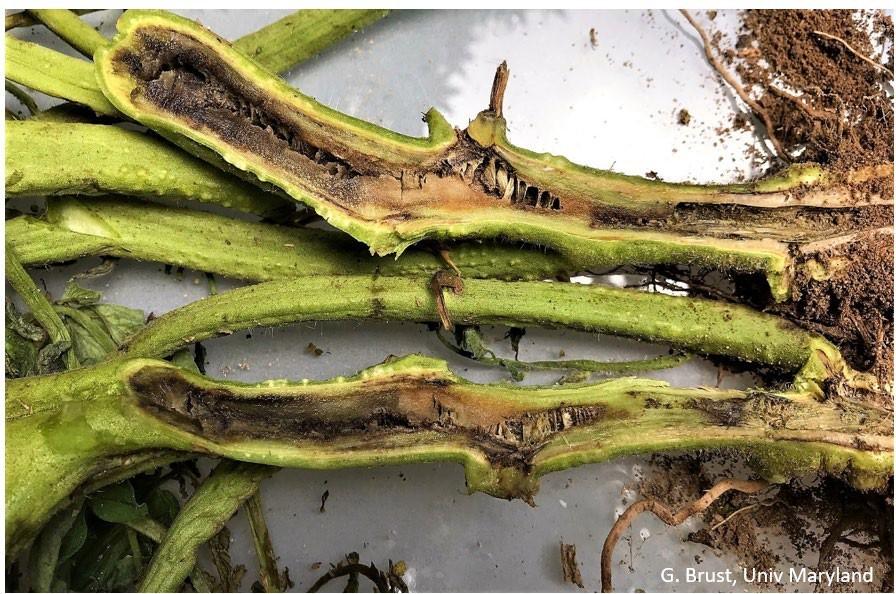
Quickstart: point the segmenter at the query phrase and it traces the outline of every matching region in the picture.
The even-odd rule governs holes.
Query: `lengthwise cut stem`
[[[7,122],[6,133],[6,197],[25,196],[54,196],[62,194],[94,195],[108,193],[207,202],[263,216],[269,215],[290,205],[281,197],[264,191],[235,177],[224,174],[207,163],[192,157],[154,136],[113,125],[27,121]]]
[[[256,62],[276,72],[284,72],[340,40],[352,32],[360,29],[385,15],[383,10],[302,10],[234,42],[236,46],[248,52]],[[6,34],[6,78],[48,95],[85,105],[101,115],[114,116],[122,115],[105,98],[96,81],[92,63],[66,55],[33,43],[23,41]],[[90,54],[99,46],[99,40],[95,37],[84,49],[91,47]],[[21,26],[18,22],[25,22],[24,16],[12,26]],[[11,24],[7,16],[7,30]],[[309,27],[317,27],[312,32]]]
[[[82,257],[102,255],[161,262],[245,280],[262,281],[301,277],[357,275],[405,276],[409,275],[430,276],[446,267],[444,259],[431,250],[411,249],[399,259],[372,257],[365,246],[342,233],[309,228],[296,228],[238,220],[207,212],[176,208],[117,198],[60,198],[48,202],[46,215],[41,219],[23,215],[7,221],[6,236],[25,266],[38,266],[67,261]],[[452,261],[466,278],[541,279],[579,273],[578,266],[555,254],[501,244],[481,244],[470,242],[453,245],[450,252]]]
[[[202,27],[187,20],[160,11],[131,11],[118,21],[119,32],[111,46],[97,53],[97,76],[109,100],[129,116],[204,159],[236,168],[278,187],[380,254],[399,253],[421,239],[506,238],[545,246],[597,268],[617,264],[694,264],[706,267],[764,272],[775,298],[785,299],[790,278],[788,255],[791,245],[891,225],[892,198],[877,195],[857,205],[842,180],[823,175],[819,167],[794,167],[779,176],[748,184],[713,186],[662,183],[588,168],[551,155],[537,154],[510,144],[500,106],[508,71],[499,68],[490,109],[479,114],[465,131],[454,130],[435,109],[427,112],[428,138],[410,138],[337,112],[293,90]],[[862,172],[865,176],[891,175],[893,168]],[[829,209],[838,211],[837,223],[833,224]]]
[[[821,471],[845,478],[860,488],[882,488],[892,469],[892,420],[880,411],[833,397],[823,402],[808,393],[671,388],[663,382],[627,377],[594,384],[533,388],[472,384],[451,374],[445,362],[412,355],[367,370],[356,376],[320,382],[265,382],[254,386],[213,380],[155,359],[120,359],[62,374],[8,381],[6,404],[6,544],[12,554],[30,541],[51,514],[83,480],[84,473],[108,457],[161,448],[215,455],[259,464],[320,469],[421,462],[452,461],[464,463],[468,488],[501,497],[532,499],[542,474],[622,455],[702,449],[732,449],[751,463],[769,480],[780,481],[807,472]]]

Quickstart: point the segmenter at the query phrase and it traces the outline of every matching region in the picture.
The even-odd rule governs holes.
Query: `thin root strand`
[[[693,17],[687,10],[681,8],[680,12],[696,31],[701,38],[707,60],[713,68],[736,93],[739,97],[762,121],[769,139],[773,146],[778,157],[785,161],[790,161],[790,157],[774,133],[772,120],[766,110],[761,107],[758,102],[751,98],[747,92],[739,82],[726,70],[712,51],[712,42],[706,31]]]
[[[616,521],[607,536],[601,552],[601,572],[602,592],[612,592],[612,555],[616,545],[623,532],[629,528],[634,519],[642,513],[648,511],[652,513],[669,526],[677,526],[692,516],[703,511],[730,489],[749,494],[756,494],[768,488],[769,484],[764,481],[726,479],[717,483],[701,497],[675,512],[671,510],[664,504],[654,499],[645,499],[635,502],[624,511]]]

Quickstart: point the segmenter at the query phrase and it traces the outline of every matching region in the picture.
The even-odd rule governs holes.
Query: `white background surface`
[[[396,13],[289,73],[288,80],[304,92],[337,109],[407,134],[424,134],[420,114],[433,105],[460,128],[486,106],[494,68],[506,58],[512,74],[504,103],[511,141],[523,147],[565,155],[574,161],[633,175],[655,170],[664,180],[727,181],[754,174],[742,152],[755,141],[749,133],[736,133],[721,141],[713,130],[730,125],[734,103],[706,64],[700,44],[677,13],[662,11],[438,11]],[[281,564],[289,567],[297,590],[303,590],[344,553],[359,551],[362,560],[385,568],[388,559],[407,561],[410,587],[424,591],[576,591],[561,579],[559,541],[576,544],[587,590],[599,590],[599,550],[616,514],[637,495],[631,488],[646,468],[646,460],[632,458],[546,476],[534,508],[518,501],[506,502],[480,494],[466,495],[461,466],[437,465],[323,472],[283,470],[262,486],[265,509]],[[422,352],[449,359],[456,372],[478,381],[499,381],[507,377],[452,355],[423,326],[391,323],[326,323],[239,334],[207,342],[209,375],[249,381],[273,378],[321,378],[353,373],[390,355]],[[735,559],[720,559],[705,546],[681,542],[695,524],[669,529],[653,518],[643,517],[617,548],[616,590],[700,589],[699,585],[661,583],[660,568],[693,566],[695,554],[703,558],[700,570],[734,568]],[[85,284],[104,292],[106,300],[160,313],[209,294],[204,275],[187,270],[182,278],[163,274],[161,264],[120,262],[112,274]],[[522,342],[521,359],[556,357],[561,347],[568,357],[624,359],[665,351],[613,338],[531,329]],[[202,11],[180,11],[232,39],[281,17],[286,11]],[[716,384],[716,370],[699,360],[677,370],[652,374],[680,385]],[[244,517],[232,520],[234,559],[250,568],[244,587],[253,581],[256,566]],[[57,297],[71,273],[97,262],[85,262],[76,267],[36,273]],[[66,49],[41,28],[20,32],[27,39]],[[89,17],[109,32],[118,12],[108,11]],[[499,352],[510,353],[501,329],[491,331]],[[693,116],[689,127],[677,125],[677,111],[684,106]],[[713,26],[733,28],[734,15],[720,13]],[[310,340],[327,352],[317,359],[304,351]],[[325,513],[318,512],[323,491],[330,491]],[[218,279],[219,292],[237,285]],[[595,28],[598,44],[592,47],[588,30]]]

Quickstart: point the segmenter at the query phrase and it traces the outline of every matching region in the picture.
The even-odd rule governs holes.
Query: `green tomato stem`
[[[6,129],[6,197],[23,196],[53,196],[68,194],[90,195],[110,193],[134,196],[151,196],[173,201],[188,200],[211,203],[262,216],[269,215],[284,208],[284,199],[223,173],[206,163],[188,155],[154,136],[112,125],[31,121],[9,122]]]
[[[46,331],[51,343],[68,346],[64,360],[67,368],[72,369],[78,367],[78,362],[72,347],[72,340],[67,328],[54,307],[43,293],[36,285],[16,256],[14,248],[7,243],[5,256],[6,264],[6,279],[28,306],[33,316],[41,326]]]
[[[276,469],[266,466],[223,461],[217,467],[188,500],[161,542],[139,586],[140,592],[176,592],[190,572],[196,565],[199,548],[219,531],[244,501],[257,491],[261,481],[272,474]]]
[[[98,114],[108,116],[119,116],[119,112],[105,97],[96,83],[93,64],[84,60],[72,57],[30,42],[24,41],[7,34],[5,43],[6,59],[5,75],[7,79],[51,96],[75,102],[87,106]]]
[[[284,73],[337,43],[346,37],[383,18],[388,14],[389,10],[307,9],[297,11],[273,23],[233,41],[233,47],[273,72]]]
[[[39,24],[37,20],[27,10],[6,15],[5,20],[5,31],[15,28],[33,26]],[[77,15],[82,15],[100,11],[98,9],[76,9],[72,11]]]
[[[88,58],[92,58],[95,50],[106,45],[108,41],[105,37],[83,20],[74,11],[61,9],[29,9],[29,13],[38,21],[42,23],[70,45]]]
[[[795,381],[803,386],[817,383],[847,368],[836,348],[821,337],[775,317],[742,306],[696,298],[686,298],[593,285],[523,281],[519,282],[467,279],[461,294],[444,291],[444,305],[454,322],[461,325],[496,324],[554,326],[666,343],[681,349],[705,355],[720,355],[797,374]],[[310,320],[374,319],[402,321],[433,322],[440,320],[436,299],[428,278],[376,276],[313,277],[275,281],[244,287],[194,302],[155,319],[121,347],[120,357],[165,356],[192,342],[253,327],[282,325]]]
[[[468,488],[501,497],[532,498],[542,474],[624,455],[705,449],[728,450],[756,465],[766,479],[778,481],[819,470],[839,476],[864,489],[884,487],[892,469],[892,419],[884,411],[846,400],[834,392],[824,401],[805,391],[732,390],[671,388],[663,381],[622,377],[597,383],[534,388],[472,384],[452,374],[444,361],[412,355],[371,368],[355,376],[322,381],[239,383],[213,380],[162,361],[142,359],[116,360],[66,373],[7,381],[6,407],[6,548],[30,541],[53,511],[108,457],[159,449],[200,453],[265,465],[325,469],[422,462],[451,461],[464,463]],[[193,531],[206,530],[196,522]]]
[[[212,213],[171,207],[118,198],[72,198],[50,199],[45,217],[20,216],[7,221],[6,237],[26,266],[40,266],[67,261],[82,257],[103,255],[160,262],[245,280],[259,281],[316,276],[366,275],[401,276],[409,275],[430,276],[446,267],[445,260],[433,250],[411,249],[399,259],[371,256],[367,247],[342,233],[309,228],[298,228],[238,220]],[[533,280],[573,275],[580,271],[576,264],[556,254],[502,244],[483,244],[468,242],[450,246],[450,257],[465,277]]]

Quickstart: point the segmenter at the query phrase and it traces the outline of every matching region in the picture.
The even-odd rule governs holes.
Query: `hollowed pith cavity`
[[[129,388],[141,408],[171,424],[196,435],[217,442],[235,442],[248,439],[259,439],[290,443],[318,443],[325,447],[328,440],[356,440],[374,448],[377,441],[398,434],[440,434],[449,440],[480,451],[496,465],[528,469],[532,458],[549,439],[566,430],[600,422],[607,416],[603,407],[596,404],[539,408],[501,399],[483,398],[450,381],[404,376],[328,391],[297,386],[266,391],[205,385],[192,381],[179,371],[168,367],[144,367],[129,378]]]
[[[443,225],[485,218],[501,220],[498,209],[536,213],[546,218],[544,224],[559,229],[567,219],[580,227],[611,228],[652,228],[697,236],[725,238],[766,238],[802,242],[890,224],[892,205],[828,209],[808,206],[758,206],[677,202],[667,208],[647,207],[638,201],[651,197],[649,186],[633,184],[641,198],[610,203],[602,198],[606,193],[618,193],[626,182],[606,182],[597,171],[593,182],[583,183],[581,173],[576,173],[576,183],[567,183],[563,165],[551,169],[556,186],[532,181],[546,174],[542,165],[527,173],[500,156],[501,148],[481,146],[464,131],[455,130],[456,140],[443,150],[402,151],[400,141],[357,140],[350,130],[318,114],[304,113],[289,94],[264,90],[263,81],[246,76],[215,49],[186,32],[148,23],[133,32],[130,42],[114,48],[111,62],[115,74],[128,76],[135,86],[129,99],[137,108],[161,113],[211,137],[225,148],[251,160],[274,179],[283,180],[312,199],[347,212],[354,222],[396,227],[417,221]],[[658,191],[668,194],[670,188],[657,184]]]

